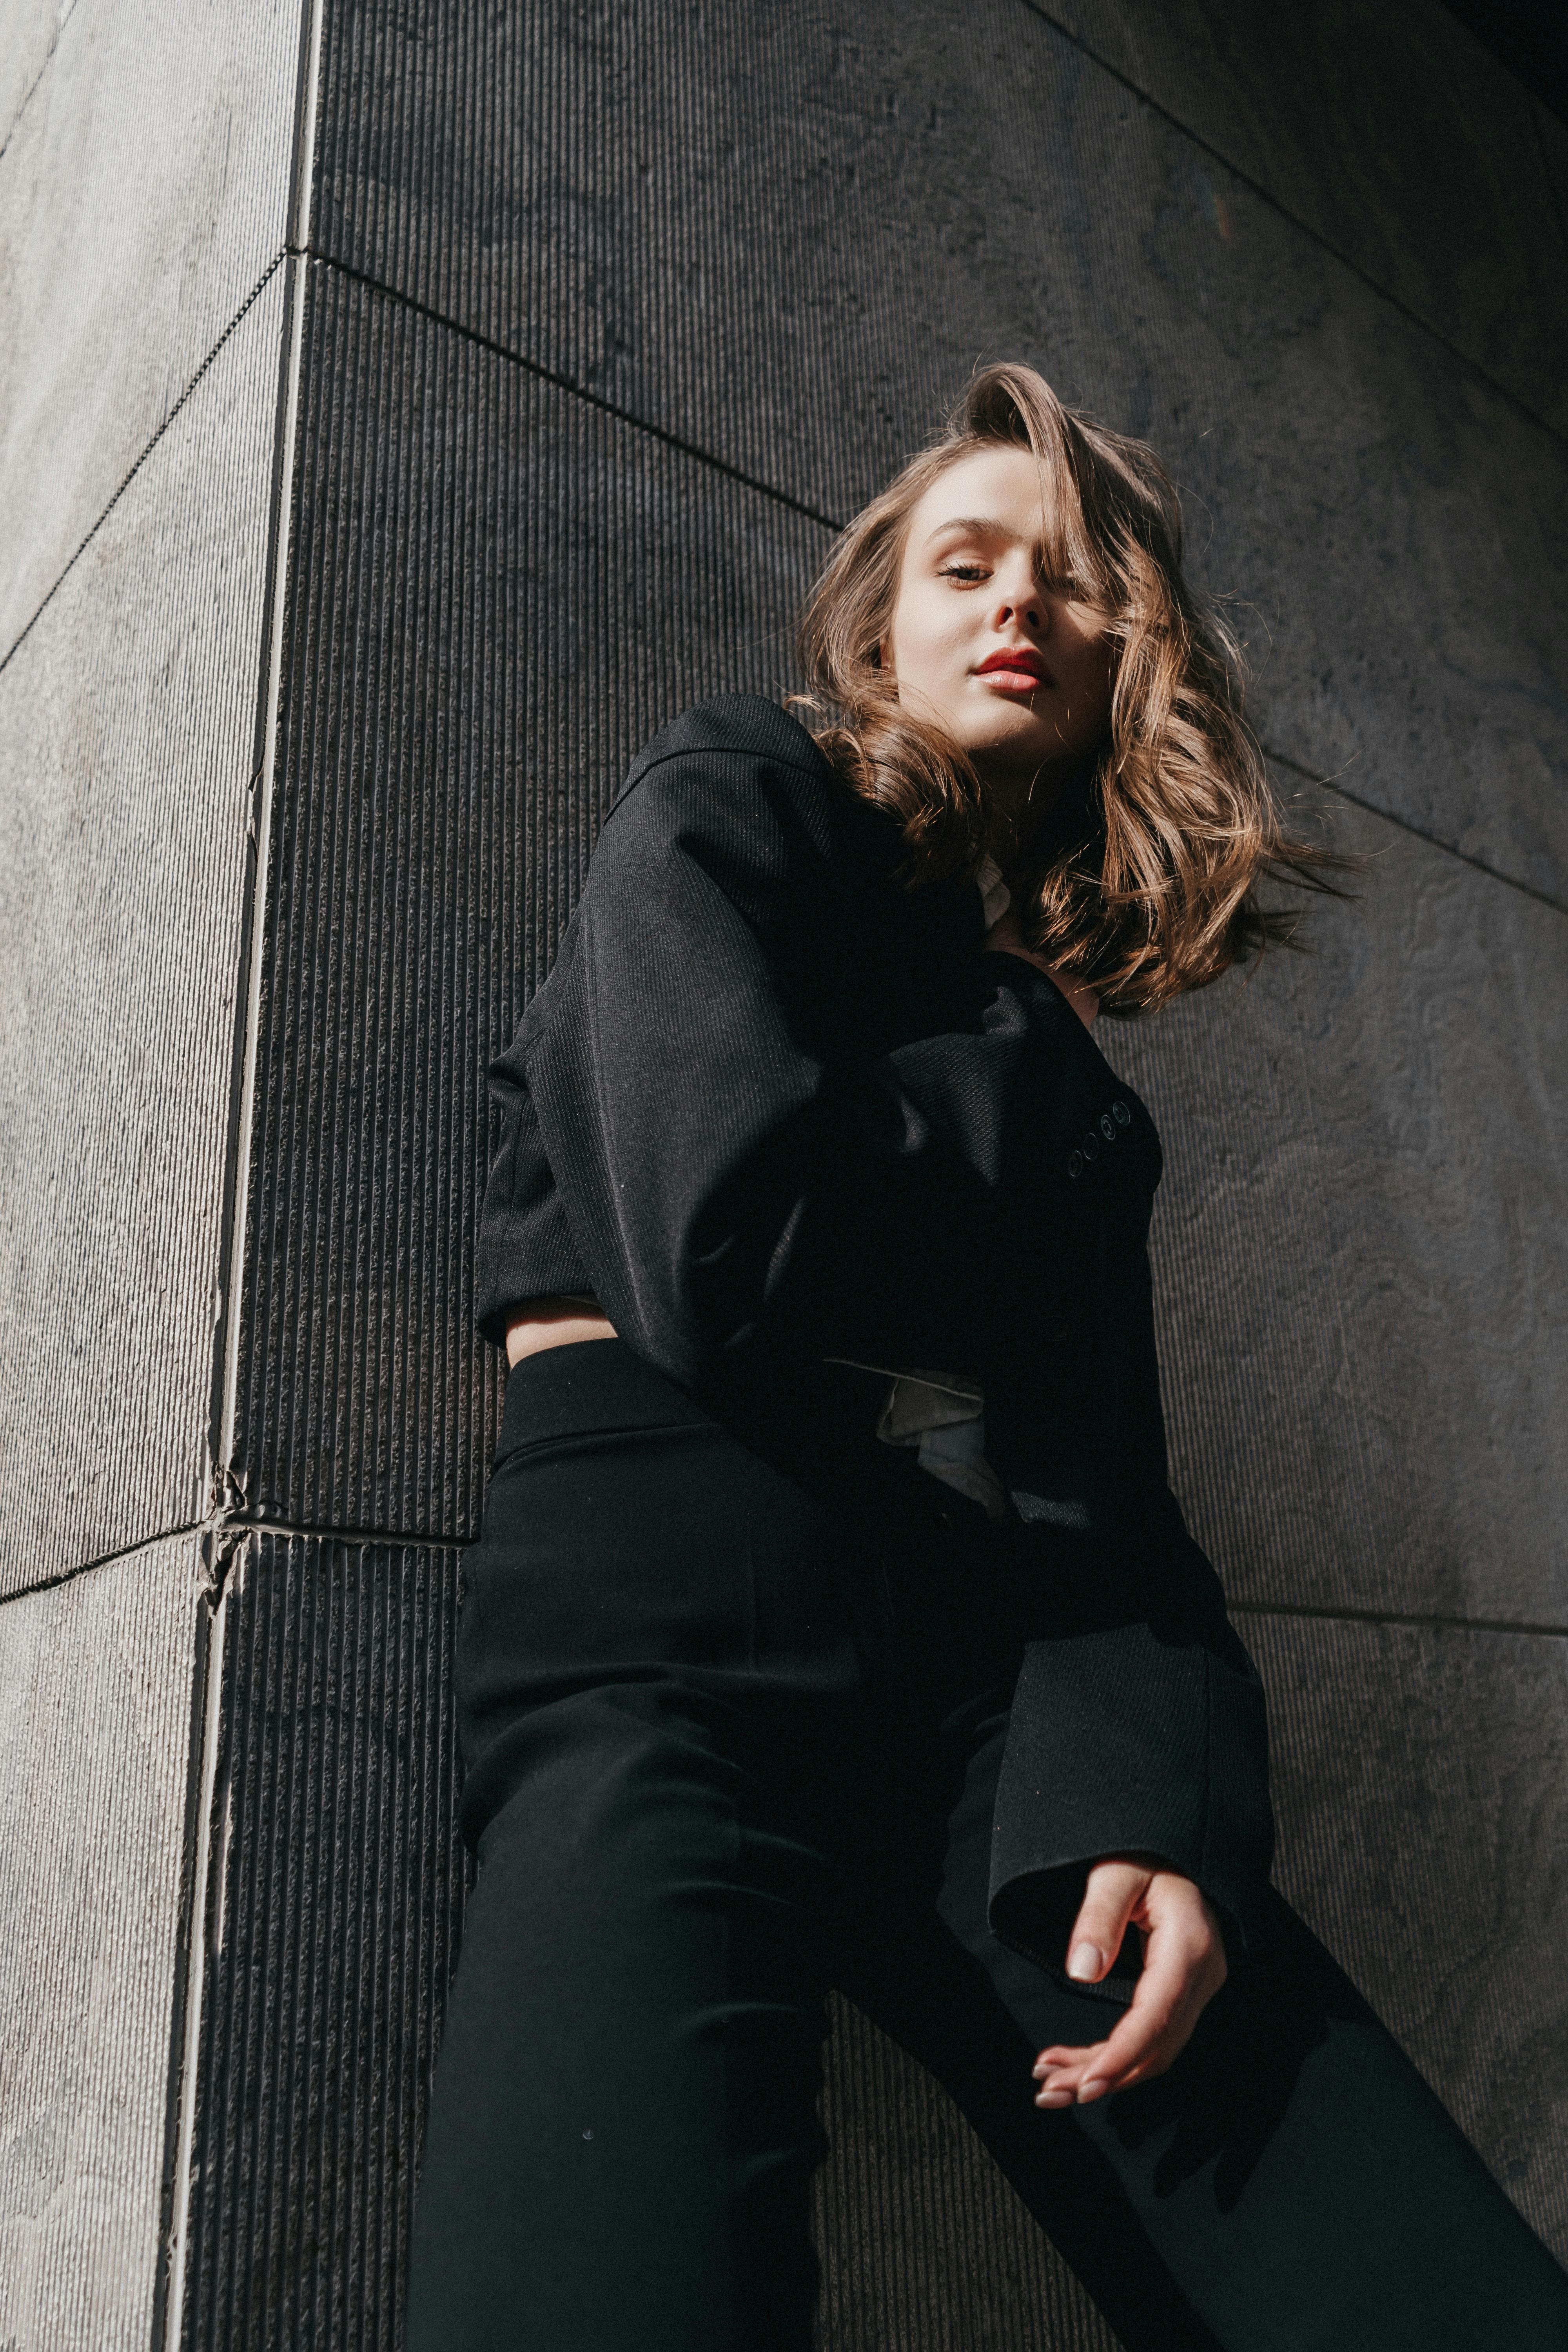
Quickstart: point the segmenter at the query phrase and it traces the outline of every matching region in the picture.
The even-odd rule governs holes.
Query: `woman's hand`
[[[1068,1945],[1068,1974],[1080,1982],[1100,1981],[1111,1965],[1129,1924],[1142,1932],[1144,1962],[1130,2005],[1107,2040],[1082,2049],[1056,2044],[1041,2053],[1033,2071],[1041,2084],[1035,2104],[1049,2109],[1085,2103],[1160,2074],[1172,2064],[1190,2038],[1203,2008],[1226,1981],[1227,1968],[1220,1924],[1210,1903],[1193,1881],[1161,1866],[1153,1857],[1115,1856],[1094,1864]]]
[[[984,946],[987,951],[1004,951],[1026,960],[1048,977],[1066,997],[1087,1028],[1091,1025],[1099,1008],[1099,999],[1092,990],[1065,977],[1043,958],[1026,945],[1015,908],[1010,905],[985,934]]]

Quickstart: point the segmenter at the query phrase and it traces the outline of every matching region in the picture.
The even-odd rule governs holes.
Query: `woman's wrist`
[[[600,1311],[582,1300],[563,1295],[543,1295],[523,1301],[508,1320],[505,1341],[509,1368],[541,1349],[583,1340],[617,1337],[615,1328]]]

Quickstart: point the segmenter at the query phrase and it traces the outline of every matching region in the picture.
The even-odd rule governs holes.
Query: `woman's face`
[[[893,615],[880,651],[882,667],[892,672],[901,706],[939,721],[970,755],[984,783],[1012,811],[1021,809],[1037,781],[1057,782],[1104,737],[1110,706],[1110,616],[1075,596],[1071,582],[1047,582],[1040,574],[1046,523],[1039,465],[1026,448],[989,447],[953,461],[924,493],[910,516]],[[1032,805],[1042,813],[1052,794],[1035,790]]]

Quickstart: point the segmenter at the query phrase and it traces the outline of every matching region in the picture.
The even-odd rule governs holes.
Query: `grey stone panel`
[[[1447,9],[1428,0],[1320,0],[1310,8],[1277,8],[1254,0],[1029,0],[1279,203],[1284,209],[1560,432],[1568,430],[1568,250],[1551,205],[1526,90]]]
[[[1359,1984],[1461,2125],[1521,2211],[1561,2260],[1568,2257],[1568,2000],[1562,1961],[1568,1927],[1568,1650],[1563,1639],[1461,1629],[1350,1623],[1247,1614],[1237,1620],[1268,1687],[1281,1843],[1277,1881]]]
[[[153,2327],[190,1751],[198,1567],[195,1538],[163,1540],[49,1589],[0,1605],[0,2340],[10,2352],[145,2352]]]
[[[332,13],[323,72],[318,232],[321,250],[823,514],[842,520],[925,434],[978,357],[1014,354],[1037,362],[1067,397],[1155,442],[1187,491],[1201,581],[1233,596],[1261,671],[1260,709],[1274,749],[1318,773],[1349,772],[1357,795],[1568,904],[1568,804],[1554,781],[1568,762],[1568,461],[1560,442],[1019,0],[975,0],[957,41],[947,0],[866,5],[847,24],[815,1],[689,15],[658,5],[497,12],[441,44],[418,19],[368,3]]]
[[[497,1423],[501,1360],[473,1334],[473,1241],[492,1140],[483,1074],[548,965],[578,888],[600,811],[643,740],[689,703],[721,687],[768,688],[788,675],[788,617],[827,538],[820,528],[391,299],[316,268],[307,324],[295,551],[257,1076],[237,1467],[254,1508],[295,1525],[423,1536],[473,1534]]]
[[[832,1998],[822,2114],[832,2148],[815,2181],[815,2224],[823,2273],[818,2320],[823,2352],[1116,2352],[1121,2340],[1025,2208],[942,2088],[847,2000]]]
[[[458,1554],[261,1536],[233,1563],[222,1616],[220,1727],[212,1824],[216,1880],[209,1891],[181,2344],[215,2352],[296,2352],[300,2347],[394,2347],[398,2342],[415,2179],[435,2046],[454,1963],[464,1893],[449,1678],[458,1596]]]
[[[199,1517],[210,1479],[208,1422],[239,950],[255,738],[283,294],[281,273],[250,311],[0,677],[0,1417],[5,1467],[0,1528],[0,1591],[17,1590]]]
[[[0,655],[10,649],[284,245],[300,39],[300,0],[258,0],[204,11],[199,22],[174,0],[76,0],[51,62],[0,155],[0,498],[6,517],[7,561],[0,591]]]
[[[1173,1482],[1237,1600],[1568,1625],[1568,919],[1375,817],[1344,808],[1334,837],[1367,859],[1353,905],[1316,904],[1305,918],[1310,954],[1271,953],[1247,982],[1233,976],[1142,1023],[1098,1027],[1101,1046],[1151,1103],[1167,1153],[1152,1236]]]
[[[5,39],[0,46],[0,153],[8,142],[22,111],[35,91],[54,53],[61,31],[78,0],[11,0],[5,18]]]

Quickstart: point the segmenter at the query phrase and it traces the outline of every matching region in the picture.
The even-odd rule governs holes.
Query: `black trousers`
[[[707,1412],[616,1339],[544,1350],[512,1371],[479,1544],[468,1554],[458,1665],[466,1833],[480,1862],[437,2073],[415,2216],[408,2352],[807,2352],[816,2282],[808,2223],[811,2173],[826,2150],[816,2108],[826,1989],[837,1985],[941,2079],[1131,2352],[1561,2352],[1568,2343],[1568,2282],[1351,1983],[1282,1901],[1267,1947],[1237,1968],[1167,2075],[1078,2111],[1036,2109],[1031,2063],[1047,2043],[1102,2039],[1114,2012],[998,1944],[986,1928],[991,1802],[1020,1651],[1018,1565],[1001,1526],[872,1436],[878,1383],[850,1370]]]

